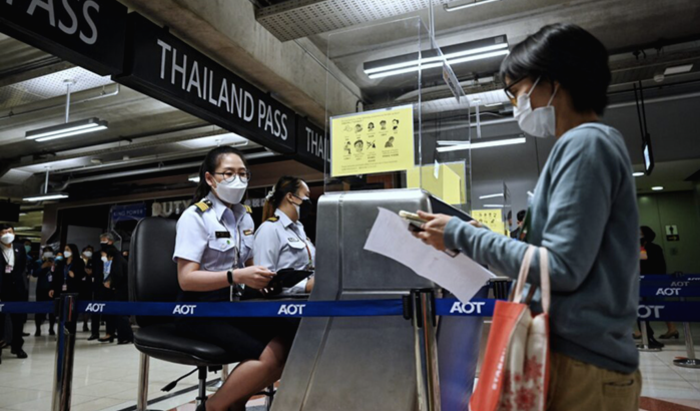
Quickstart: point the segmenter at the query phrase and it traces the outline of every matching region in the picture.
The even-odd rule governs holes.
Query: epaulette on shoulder
[[[269,218],[265,221],[275,222],[279,221],[279,217],[275,216],[273,216]]]
[[[194,204],[195,205],[200,213],[203,213],[212,207],[212,203],[209,199],[204,199]]]
[[[245,209],[248,214],[252,214],[252,208],[249,206],[248,205],[244,205]]]

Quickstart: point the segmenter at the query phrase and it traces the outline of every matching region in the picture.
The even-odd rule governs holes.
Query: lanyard
[[[236,218],[234,232],[237,238],[234,239],[235,247],[234,263],[232,269],[238,268],[240,260],[241,246],[242,238],[239,226],[239,219]],[[229,285],[230,293],[229,297],[231,302],[235,301],[239,301],[242,291],[243,286]],[[222,219],[218,222],[230,233],[229,229]],[[230,211],[233,213],[233,210]]]

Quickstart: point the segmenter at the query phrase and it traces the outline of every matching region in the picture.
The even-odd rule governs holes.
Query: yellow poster
[[[483,210],[472,210],[471,215],[474,219],[489,227],[492,231],[501,234],[508,235],[503,218],[501,209],[487,209]]]
[[[409,105],[340,116],[331,117],[331,176],[336,177],[407,170],[414,166],[413,108]]]
[[[407,171],[407,188],[421,188],[425,190],[449,204],[458,205],[462,203],[463,193],[463,186],[462,179],[449,164],[438,164],[437,174],[435,171],[435,165],[428,165],[421,167],[415,167]],[[458,163],[462,165],[462,175],[464,168],[464,163]]]

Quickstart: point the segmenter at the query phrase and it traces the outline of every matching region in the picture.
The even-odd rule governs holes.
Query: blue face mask
[[[61,261],[63,260],[63,256],[56,256],[55,259],[55,261]]]

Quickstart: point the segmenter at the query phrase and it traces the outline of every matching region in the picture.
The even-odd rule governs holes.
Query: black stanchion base
[[[700,368],[700,360],[696,359],[680,358],[673,361],[674,365],[677,366],[685,368]]]

